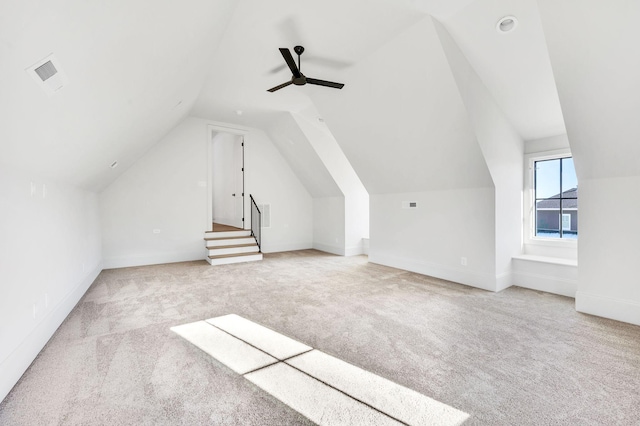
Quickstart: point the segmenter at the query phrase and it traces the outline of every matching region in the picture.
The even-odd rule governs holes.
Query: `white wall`
[[[0,274],[0,376],[0,401],[4,398],[102,270],[99,215],[97,197],[94,193],[43,180],[32,174],[14,171],[3,165],[0,169]],[[32,196],[32,183],[35,191]]]
[[[561,134],[553,136],[537,139],[525,141],[524,150],[524,154],[529,154],[564,149],[570,149],[570,146],[567,134]]]
[[[245,138],[245,177],[246,193],[252,194],[258,204],[271,204],[271,226],[262,230],[263,252],[267,253],[312,248],[313,234],[313,199],[266,133],[260,130],[253,129]],[[245,197],[245,211],[250,212],[249,198]]]
[[[640,221],[640,176],[623,178],[584,179],[580,181],[580,215],[578,291],[576,295],[576,307],[578,311],[611,318],[640,325]]]
[[[345,197],[345,256],[354,255],[365,254],[365,250],[364,241],[370,237],[370,201],[369,196],[363,186],[363,191],[356,191]]]
[[[495,243],[494,210],[495,202],[493,188],[429,191],[416,193],[371,195],[371,231],[369,260],[374,263],[382,264],[441,278],[489,290],[495,291]],[[414,201],[418,203],[418,208],[402,209],[402,201]],[[467,259],[467,265],[463,266],[460,261],[463,256]]]
[[[520,254],[522,249],[522,212],[523,168],[522,161],[524,148],[522,139],[505,116],[482,81],[446,29],[435,20],[435,25],[472,124],[495,187],[495,216],[496,290],[501,290],[511,285],[511,263],[513,256]]]
[[[578,290],[576,294],[576,307],[579,311],[633,323],[640,324],[640,269],[638,245],[640,230],[637,219],[640,208],[640,121],[637,116],[640,106],[637,94],[640,89],[640,57],[638,53],[640,3],[621,0],[602,2],[595,0],[538,0],[541,17],[580,187],[580,227],[578,243]]]
[[[193,117],[186,119],[161,140],[142,158],[99,195],[102,220],[104,261],[106,268],[204,259],[203,233],[211,227],[207,215],[207,165],[210,124],[216,123]],[[263,231],[263,252],[311,248],[312,234],[312,203],[311,198],[265,134],[259,130],[247,129],[248,133],[245,137],[245,194],[253,194],[259,204],[271,204],[271,227]],[[249,197],[245,198],[245,211],[250,212]],[[153,229],[159,229],[161,233],[154,233]]]
[[[190,118],[184,121],[163,138],[140,159],[100,194],[100,205],[102,221],[103,249],[105,268],[164,263],[200,259],[204,259],[203,231],[211,229],[206,216],[207,144],[206,125]]]
[[[357,255],[363,253],[363,238],[369,238],[369,196],[364,186],[332,134],[324,123],[318,120],[319,114],[315,108],[309,108],[300,113],[291,113],[294,119],[344,195],[344,238],[342,246],[343,255]]]
[[[345,255],[345,197],[323,197],[313,199],[313,248],[338,255]]]

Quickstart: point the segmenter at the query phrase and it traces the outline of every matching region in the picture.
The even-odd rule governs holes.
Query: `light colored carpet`
[[[382,377],[468,413],[471,417],[464,425],[538,425],[543,424],[640,425],[640,327],[575,313],[573,299],[513,287],[497,294],[368,263],[366,257],[337,257],[310,250],[269,255],[261,262],[210,267],[205,261],[104,271],[5,400],[0,405],[0,425],[81,424],[161,424],[244,424],[267,425],[312,424],[309,420],[170,331],[172,326],[235,313]]]

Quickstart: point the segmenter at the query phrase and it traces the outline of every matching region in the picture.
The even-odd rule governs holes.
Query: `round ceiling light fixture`
[[[516,17],[510,15],[502,18],[497,22],[496,27],[497,32],[502,34],[511,32],[518,26],[518,21]]]

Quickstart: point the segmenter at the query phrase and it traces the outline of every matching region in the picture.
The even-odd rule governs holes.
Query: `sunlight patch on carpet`
[[[341,360],[237,315],[231,314],[170,328],[176,333],[214,358],[295,410],[320,425],[365,424],[390,424],[454,426],[463,424],[470,415],[461,411]]]

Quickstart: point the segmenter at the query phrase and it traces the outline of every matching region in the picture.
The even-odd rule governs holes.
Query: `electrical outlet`
[[[162,230],[155,228],[157,229],[153,229],[153,233],[155,234],[159,234],[161,231]]]
[[[461,258],[460,262],[462,266],[467,266],[467,258],[465,257],[461,257]]]
[[[31,182],[31,196],[33,197],[35,195],[36,191],[36,184],[33,182]]]

